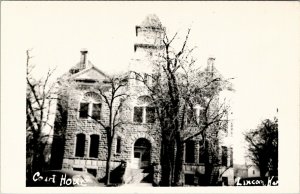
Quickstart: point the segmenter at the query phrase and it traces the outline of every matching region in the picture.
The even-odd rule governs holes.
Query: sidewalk
[[[153,187],[152,184],[153,183],[137,183],[135,184],[125,184],[119,187]]]

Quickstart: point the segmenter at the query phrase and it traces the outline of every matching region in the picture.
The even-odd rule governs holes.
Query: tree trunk
[[[180,137],[180,135],[181,134],[177,133],[176,138],[176,143],[177,149],[176,149],[175,166],[174,183],[175,186],[183,186],[184,182],[183,177],[183,171],[184,153],[184,145]]]
[[[164,140],[163,139],[161,148],[162,150],[161,165],[162,167],[161,186],[171,186],[172,176],[172,169],[171,164],[172,164],[170,156],[170,142],[166,140]]]
[[[111,156],[111,150],[112,152],[111,145],[108,145],[108,155],[106,165],[106,185],[109,185],[110,183],[110,173],[111,175],[110,170]]]

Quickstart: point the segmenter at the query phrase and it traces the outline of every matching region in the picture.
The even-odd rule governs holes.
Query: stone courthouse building
[[[88,172],[102,179],[105,175],[105,171],[107,155],[107,142],[105,130],[94,120],[101,120],[105,122],[109,119],[108,109],[100,96],[93,88],[95,83],[102,83],[109,76],[92,64],[88,59],[88,50],[81,50],[79,63],[72,67],[69,72],[62,76],[62,80],[73,80],[76,84],[74,85],[70,84],[67,88],[61,89],[58,109],[62,114],[57,114],[55,129],[55,136],[52,147],[52,168],[58,168],[78,170]],[[126,162],[126,168],[123,177],[123,182],[128,183],[136,183],[141,181],[148,177],[147,182],[159,182],[161,174],[160,167],[160,131],[154,118],[154,109],[151,105],[149,96],[147,96],[147,91],[142,84],[134,79],[130,79],[126,91],[130,97],[125,101],[126,107],[119,113],[127,116],[127,122],[123,126],[116,131],[112,149],[111,167],[113,172],[120,168]],[[136,41],[133,47],[134,51],[134,56],[130,63],[130,70],[138,71],[142,74],[151,71],[151,63],[156,60],[157,55],[163,48],[161,41],[164,35],[165,29],[156,15],[148,15],[142,23],[136,27]],[[186,184],[192,184],[196,183],[201,185],[201,179],[198,178],[199,174],[204,174],[205,168],[205,164],[203,158],[201,158],[199,140],[196,139],[186,144],[186,149],[184,169],[185,174]],[[232,164],[232,150],[230,142],[222,141],[226,143],[220,149],[221,165],[224,169],[228,169]],[[230,184],[233,182],[233,173],[229,171],[223,174],[223,182]],[[228,127],[227,134],[224,134],[225,139],[232,134],[232,128]],[[147,172],[142,169],[151,168]]]

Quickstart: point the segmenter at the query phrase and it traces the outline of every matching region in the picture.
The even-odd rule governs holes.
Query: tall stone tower
[[[162,51],[164,47],[163,43],[163,39],[165,34],[165,29],[162,25],[158,17],[154,14],[151,14],[146,16],[146,17],[141,24],[136,26],[135,31],[136,29],[136,40],[134,46],[134,56],[132,60],[130,65],[131,69],[137,71],[141,72],[145,71],[149,71],[154,60],[157,60],[158,56],[158,53]]]

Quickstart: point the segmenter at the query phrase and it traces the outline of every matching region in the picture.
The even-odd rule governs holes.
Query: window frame
[[[91,103],[91,119],[98,120],[100,120],[101,119],[102,105],[100,102],[98,103],[89,102]],[[97,114],[98,118],[94,118],[94,113],[95,111],[94,110],[95,106],[94,108],[95,105],[99,105],[99,111],[98,109],[99,114],[98,112],[99,115],[98,116]]]
[[[89,150],[89,158],[98,158],[99,156],[99,149],[100,139],[100,135],[98,134],[92,134],[90,135]],[[95,138],[98,137],[97,141],[98,141],[97,147],[95,147],[96,144],[94,143],[92,146],[93,140],[94,139],[95,142],[96,140],[96,139],[92,138],[95,137]],[[95,156],[90,154],[92,154],[92,152],[94,153],[95,151],[96,155]]]
[[[102,111],[103,107],[101,101],[98,101],[94,99],[93,100],[89,99],[91,100],[84,100],[84,99],[80,101],[78,106],[79,108],[79,109],[78,113],[77,118],[83,120],[101,120],[102,118]],[[81,110],[81,104],[88,104],[87,111],[87,117],[82,117],[80,116]],[[94,110],[94,105],[100,105],[99,113],[99,117],[98,119],[94,119],[94,114],[93,116]]]
[[[228,164],[228,147],[226,146],[221,146],[221,151],[222,149],[221,154],[221,162],[222,166],[227,166]]]
[[[149,102],[145,101],[147,102],[143,102],[139,104],[137,103],[139,102],[136,102],[136,103],[133,108],[132,118],[132,122],[136,124],[154,124],[156,121],[155,113],[156,109],[155,111],[155,106],[154,106]],[[141,122],[137,122],[135,118],[135,113],[136,113],[135,109],[137,108],[141,108],[142,110],[142,114],[139,116],[142,117],[142,121]],[[153,108],[154,110],[154,115],[153,122],[148,122],[148,118],[149,110],[146,109],[150,109],[148,108]],[[139,98],[143,97],[147,97],[151,98],[148,96],[141,96],[137,98],[137,100],[138,101]]]
[[[86,145],[85,146],[86,142],[86,135],[83,133],[78,133],[77,135],[76,133],[75,140],[75,145],[74,156],[77,157],[81,157],[81,158],[85,157]],[[83,143],[83,148],[79,148],[78,146],[79,146],[78,138],[79,140],[78,136],[80,136],[84,137],[83,141],[79,143]],[[82,151],[83,149],[83,153]]]
[[[122,140],[120,136],[119,135],[116,139],[116,146],[115,153],[117,154],[121,154],[121,150],[122,152],[121,147]]]
[[[85,101],[79,103],[79,114],[78,118],[81,119],[88,119],[89,117],[89,102],[83,102]],[[87,109],[85,110],[86,112],[86,117],[81,116],[81,115],[83,111],[82,110],[82,106],[84,103]]]
[[[193,140],[188,140],[185,144],[185,151],[184,162],[187,163],[195,163],[196,161],[196,156],[195,158],[196,149],[195,151],[196,146],[195,145],[195,141]],[[193,149],[188,148],[188,145],[190,145],[194,148]],[[187,150],[189,150],[189,154],[187,156]]]

